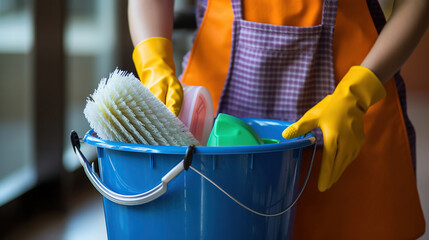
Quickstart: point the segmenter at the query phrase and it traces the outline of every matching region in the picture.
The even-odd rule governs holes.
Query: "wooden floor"
[[[71,209],[67,212],[49,211],[41,215],[28,220],[19,224],[21,225],[3,239],[24,240],[28,239],[35,240],[100,240],[107,239],[103,210],[102,199],[94,189],[90,189],[88,185],[84,186],[89,188],[87,189],[79,191],[78,195],[73,196],[73,201]]]

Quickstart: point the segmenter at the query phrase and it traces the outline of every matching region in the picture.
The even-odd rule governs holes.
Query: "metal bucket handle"
[[[294,201],[287,207],[282,211],[277,213],[271,214],[262,213],[254,210],[248,207],[244,204],[239,201],[218,185],[215,182],[193,167],[189,165],[189,168],[196,172],[198,174],[212,184],[231,199],[232,200],[245,209],[257,215],[265,217],[273,217],[281,215],[285,213],[291,209],[296,203],[300,197],[302,193],[305,188],[309,178],[313,162],[315,155],[317,143],[314,137],[314,143],[311,145],[314,145],[312,156],[308,171],[304,182]]]
[[[78,157],[83,168],[87,176],[91,182],[98,192],[111,201],[123,205],[128,205],[130,206],[143,204],[154,200],[159,197],[167,191],[167,187],[168,183],[183,171],[184,167],[183,160],[169,171],[161,180],[161,183],[152,189],[146,192],[140,194],[130,195],[125,195],[117,193],[113,191],[103,184],[95,172],[93,165],[91,166],[87,159],[83,154],[80,149],[80,140],[77,133],[73,130],[71,133],[71,141],[74,151]]]
[[[103,184],[95,172],[93,164],[92,167],[83,154],[80,149],[80,140],[76,131],[71,131],[71,141],[73,148],[81,163],[87,176],[98,192],[111,201],[118,204],[132,206],[147,203],[152,201],[164,194],[167,190],[167,184],[184,170],[191,169],[208,181],[242,207],[255,214],[266,217],[272,217],[282,215],[293,207],[296,203],[304,190],[309,178],[316,150],[316,140],[312,138],[314,147],[312,157],[306,177],[302,187],[294,201],[284,210],[278,213],[270,214],[261,213],[251,209],[233,197],[212,180],[191,166],[193,151],[194,153],[194,146],[190,146],[187,150],[184,159],[175,166],[166,174],[161,178],[161,183],[152,189],[141,194],[127,195],[120,194],[113,191]]]

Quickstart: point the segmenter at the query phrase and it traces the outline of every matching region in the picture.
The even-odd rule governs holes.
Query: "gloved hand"
[[[133,52],[133,60],[141,82],[162,102],[166,105],[168,109],[178,116],[180,111],[183,100],[183,90],[180,82],[175,75],[175,67],[173,57],[173,52],[171,40],[160,37],[153,37],[155,38],[150,38],[143,41],[136,46]]]
[[[369,107],[386,96],[386,92],[381,82],[373,72],[366,67],[358,66],[353,66],[338,85],[333,93],[327,96],[316,105],[305,113],[301,119],[284,130],[282,134],[284,138],[294,138],[304,134],[312,130],[317,127],[320,127],[323,133],[324,146],[321,166],[318,183],[319,191],[324,191],[330,188],[340,177],[346,168],[358,155],[365,139],[362,117]]]

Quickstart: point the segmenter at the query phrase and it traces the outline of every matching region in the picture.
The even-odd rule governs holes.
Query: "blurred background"
[[[82,137],[90,128],[82,112],[88,95],[93,92],[101,78],[105,77],[117,67],[126,71],[135,72],[131,57],[133,47],[129,36],[126,10],[128,1],[112,0],[46,0],[42,1],[28,0],[0,0],[0,224],[0,239],[106,239],[102,199],[89,183],[74,154],[69,141],[70,130],[75,130]],[[428,31],[417,49],[401,70],[406,82],[409,106],[408,112],[417,130],[417,180],[426,220],[429,214],[429,158],[429,129],[429,35]],[[175,0],[175,26],[173,37],[174,52],[177,73],[181,73],[181,58],[190,49],[195,27],[195,5],[193,0]],[[95,149],[84,144],[82,148],[88,158],[96,158]],[[429,239],[428,233],[420,239]]]

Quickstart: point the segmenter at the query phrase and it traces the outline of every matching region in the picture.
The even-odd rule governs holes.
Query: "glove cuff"
[[[171,42],[169,39],[161,37],[152,37],[154,38],[149,38],[139,43],[134,49],[132,56],[135,66],[140,77],[143,69],[148,67],[152,67],[158,65],[167,65],[173,72],[175,75],[175,66],[173,58],[173,47]]]
[[[382,83],[376,75],[369,69],[365,67],[361,66],[353,66],[344,77],[338,85],[334,93],[338,91],[343,92],[347,92],[347,95],[351,94],[355,97],[359,106],[365,111],[371,106],[386,96],[386,91]]]

